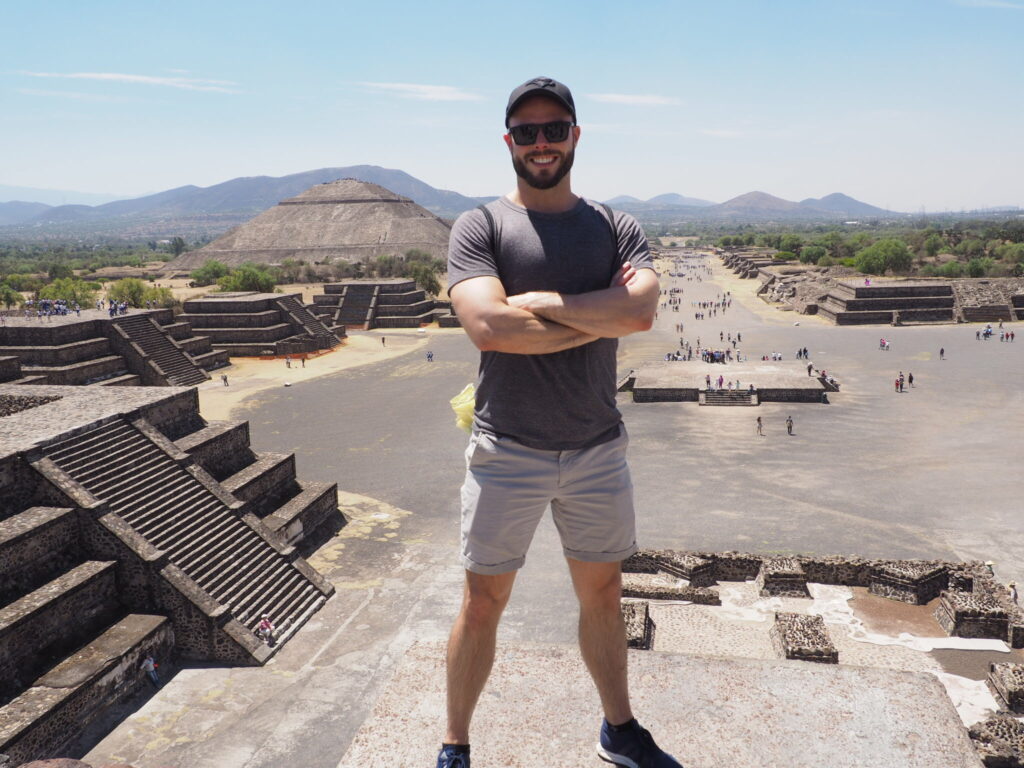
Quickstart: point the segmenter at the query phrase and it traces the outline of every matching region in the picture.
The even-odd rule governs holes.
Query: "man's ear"
[[[511,153],[513,147],[513,142],[512,138],[510,134],[507,133],[503,135],[503,139],[507,146]]]
[[[574,138],[574,148],[578,144],[580,137],[581,131],[580,126],[576,125],[571,128]]]

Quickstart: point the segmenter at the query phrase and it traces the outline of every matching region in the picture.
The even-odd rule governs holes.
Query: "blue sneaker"
[[[681,764],[658,747],[649,732],[633,719],[626,730],[617,731],[613,730],[607,720],[603,720],[597,749],[598,755],[604,761],[629,768],[682,768]]]
[[[468,747],[462,752],[457,751],[455,747],[449,746],[443,746],[439,754],[436,768],[470,768],[470,757]]]

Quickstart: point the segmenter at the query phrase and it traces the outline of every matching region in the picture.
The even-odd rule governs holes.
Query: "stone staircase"
[[[723,390],[704,390],[699,393],[699,404],[711,406],[755,406],[759,404],[759,399],[756,392],[752,394],[747,391],[741,390],[737,391]]]
[[[77,735],[81,724],[101,715],[105,708],[129,696],[145,684],[138,670],[142,658],[152,652],[166,669],[174,642],[169,621],[163,616],[134,614],[123,603],[118,562],[94,557],[84,550],[76,511],[69,508],[32,507],[0,520],[0,750],[17,764],[52,756]]]
[[[254,519],[243,519],[244,505],[218,489],[206,473],[188,471],[169,453],[175,448],[142,420],[130,423],[121,418],[46,448],[43,455],[70,479],[106,505],[157,550],[165,551],[169,560],[251,632],[265,612],[282,631],[282,643],[326,601],[325,593],[298,568],[284,547],[276,547]]]
[[[338,337],[315,315],[303,306],[294,296],[286,295],[277,300],[277,304],[284,313],[292,320],[293,324],[303,329],[306,335],[311,337],[324,349],[332,349],[340,343]]]
[[[125,331],[130,341],[137,345],[163,373],[169,384],[176,386],[190,386],[203,383],[211,377],[201,368],[165,333],[147,315],[127,315],[113,320],[115,325]]]

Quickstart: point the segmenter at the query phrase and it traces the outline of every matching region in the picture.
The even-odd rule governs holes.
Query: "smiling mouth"
[[[541,166],[548,166],[554,163],[557,159],[557,155],[541,155],[528,158],[530,163]]]

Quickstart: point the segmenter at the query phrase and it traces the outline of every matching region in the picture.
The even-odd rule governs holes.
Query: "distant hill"
[[[871,216],[892,215],[891,211],[867,204],[841,193],[832,193],[820,199],[810,198],[800,201],[799,205],[812,209],[826,211],[852,216]]]
[[[89,193],[65,190],[43,189],[0,184],[0,203],[11,201],[41,203],[51,206],[70,204],[98,205],[124,198],[120,195],[97,193]]]
[[[644,202],[638,198],[627,195],[621,195],[604,201],[606,204],[611,206],[627,204],[640,204]]]
[[[797,203],[785,200],[760,191],[755,191],[738,196],[716,206],[712,209],[719,212],[756,213],[786,213],[800,210],[801,206]]]
[[[51,207],[43,203],[33,202],[12,201],[10,202],[0,203],[0,226],[11,225],[15,225],[31,219],[39,215]]]
[[[380,185],[396,193],[410,198],[437,215],[451,216],[478,205],[477,201],[454,192],[436,189],[402,171],[366,165],[326,168],[278,177],[259,176],[237,178],[206,188],[189,185],[143,197],[112,202],[97,206],[58,206],[44,212],[31,223],[46,224],[92,221],[141,215],[164,218],[200,214],[249,213],[254,215],[276,204],[283,199],[297,195],[315,185],[345,178],[352,178]]]
[[[647,204],[658,206],[671,205],[693,207],[704,207],[716,205],[714,202],[697,198],[688,197],[674,193],[667,193],[647,199]]]

